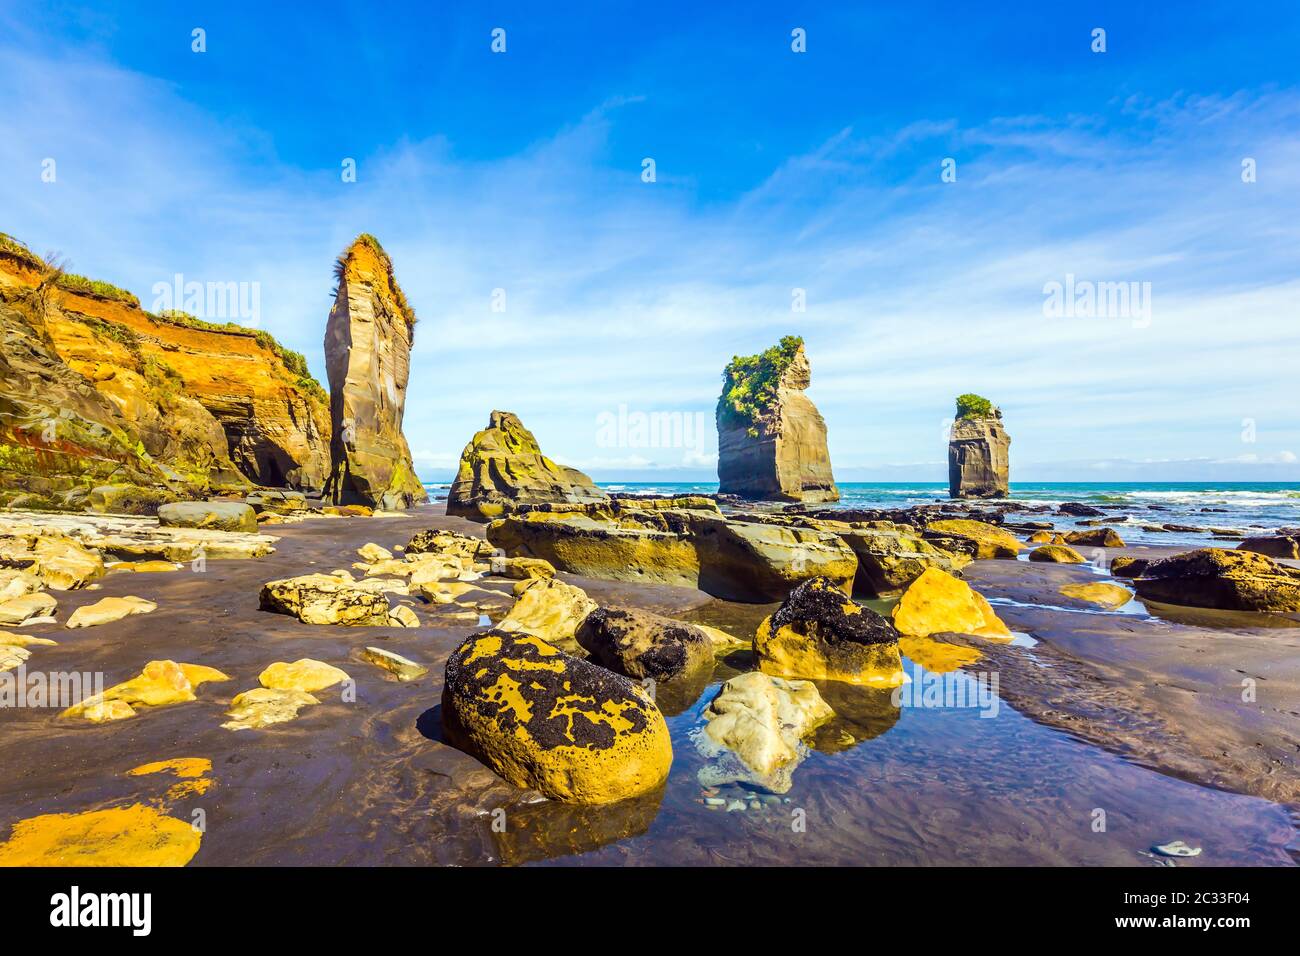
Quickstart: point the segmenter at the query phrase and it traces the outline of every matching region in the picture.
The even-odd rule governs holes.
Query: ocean
[[[1300,526],[1300,484],[1283,482],[1238,483],[1152,482],[1012,482],[1009,498],[999,500],[1038,505],[1056,505],[1071,501],[1102,507],[1117,519],[1112,523],[1126,541],[1155,544],[1206,543],[1215,540],[1208,528],[1234,529],[1249,533],[1261,533],[1283,527]],[[831,508],[899,508],[948,500],[946,482],[845,482],[839,484],[841,500]],[[597,482],[606,491],[645,494],[704,494],[717,492],[717,482]],[[1140,524],[1174,524],[1207,529],[1201,532],[1144,531]],[[1064,516],[1046,515],[1041,517],[1063,528],[1074,528],[1078,521]],[[425,483],[433,499],[446,498],[448,483]]]

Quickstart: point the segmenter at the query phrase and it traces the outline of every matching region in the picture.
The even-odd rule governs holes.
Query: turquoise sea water
[[[1053,506],[1069,501],[1104,507],[1108,516],[1113,515],[1125,540],[1154,543],[1201,542],[1212,540],[1208,528],[1230,528],[1252,533],[1300,525],[1300,484],[1284,482],[1237,483],[1149,482],[1015,482],[1007,501]],[[830,508],[899,508],[948,500],[946,483],[935,482],[840,482],[841,500]],[[717,482],[600,482],[607,491],[644,494],[716,493]],[[1145,532],[1139,525],[1169,523],[1208,529],[1204,532]],[[426,485],[434,499],[446,496],[447,483],[430,483]],[[1044,515],[1060,527],[1074,527],[1074,519]]]

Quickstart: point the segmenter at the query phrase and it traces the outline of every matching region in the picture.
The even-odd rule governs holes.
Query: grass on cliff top
[[[994,417],[998,410],[988,399],[973,393],[966,393],[956,397],[956,418],[961,419],[965,418],[976,419]]]
[[[45,266],[44,259],[32,252],[26,244],[8,234],[0,233],[0,249],[39,268]]]
[[[388,283],[393,292],[399,309],[407,323],[413,344],[414,329],[417,321],[416,314],[396,280],[391,258],[377,238],[371,233],[361,233],[354,242],[365,243],[386,267]],[[337,258],[334,273],[336,281],[341,281],[346,269],[348,251],[346,250]],[[332,294],[337,297],[337,285]]]
[[[746,356],[734,356],[724,371],[722,393],[719,399],[718,408],[723,417],[746,425],[750,437],[758,437],[757,424],[761,415],[775,399],[780,379],[804,343],[799,336],[784,336],[778,344],[756,355]]]
[[[101,298],[123,302],[138,307],[140,304],[138,298],[132,293],[104,281],[91,279],[82,275],[67,273],[62,273],[55,282],[60,287],[71,291],[93,295]]]

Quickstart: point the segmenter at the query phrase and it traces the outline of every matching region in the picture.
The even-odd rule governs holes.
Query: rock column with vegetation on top
[[[605,501],[609,498],[583,472],[557,464],[542,454],[536,439],[514,413],[493,410],[487,428],[476,433],[462,453],[456,477],[449,491],[446,513],[483,521],[498,517],[521,504],[585,503]]]
[[[1008,454],[1010,439],[1002,424],[1001,411],[984,398],[970,393],[957,397],[957,416],[951,428],[949,447],[949,484],[951,498],[977,498],[1006,497],[1009,489],[1009,463]]]
[[[834,481],[827,448],[827,433],[824,419],[804,393],[810,383],[811,371],[801,338],[786,335],[779,344],[757,355],[733,358],[724,372],[724,383],[717,407],[719,442],[719,492],[751,499],[817,503],[839,500],[839,492]]]
[[[324,344],[329,383],[332,428],[331,473],[325,491],[335,504],[358,504],[390,510],[407,508],[427,500],[427,494],[415,473],[402,428],[415,316],[395,278],[391,260],[375,237],[363,233],[338,260],[335,273],[338,284],[335,301],[329,317]]]

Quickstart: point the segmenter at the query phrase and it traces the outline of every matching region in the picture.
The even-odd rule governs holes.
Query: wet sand
[[[1145,865],[1150,844],[1183,837],[1207,850],[1188,865],[1292,863],[1295,760],[1266,772],[1266,760],[1200,753],[1221,736],[1224,751],[1239,751],[1255,739],[1281,753],[1297,731],[1294,638],[1285,629],[1239,635],[1253,663],[1210,647],[1223,633],[1126,617],[998,606],[1010,625],[1040,637],[1038,648],[983,648],[1001,671],[1002,707],[994,720],[969,709],[896,707],[886,694],[820,683],[838,717],[819,731],[789,793],[735,813],[705,805],[696,775],[706,762],[689,739],[717,683],[751,665],[744,649],[720,660],[708,683],[663,700],[674,742],[674,769],[663,792],[601,809],[562,806],[506,784],[476,760],[441,742],[439,711],[443,663],[474,625],[441,621],[440,609],[403,597],[421,618],[421,629],[313,626],[257,609],[258,589],[268,579],[350,566],[361,543],[404,544],[415,530],[432,526],[480,534],[483,528],[430,507],[400,518],[318,519],[269,529],[281,538],[275,554],[259,560],[209,561],[205,573],[109,574],[98,591],[60,592],[59,617],[107,595],[133,594],[159,602],[157,612],[82,631],[40,625],[25,632],[61,641],[58,647],[34,648],[28,670],[103,670],[108,685],[135,676],[147,661],[164,658],[216,667],[234,679],[201,687],[196,702],[149,710],[129,720],[97,726],[60,720],[49,709],[0,712],[0,838],[19,820],[43,813],[76,812],[157,798],[158,781],[125,775],[136,765],[186,756],[212,759],[212,789],[172,800],[167,812],[185,819],[201,809],[207,830],[191,865],[516,864],[534,862],[625,864],[908,864]],[[357,700],[349,703],[327,691],[295,721],[262,730],[233,732],[220,727],[232,696],[252,688],[268,663],[312,657],[343,668],[357,683]],[[629,604],[744,631],[769,608],[729,604],[686,589],[596,581],[563,575],[600,602]],[[1031,603],[1036,572],[1094,575],[1084,569],[981,561],[967,575],[977,589]],[[1223,675],[1230,666],[1260,673],[1260,702],[1269,701],[1270,717],[1231,707]],[[403,684],[356,657],[370,643],[429,666],[428,676]],[[1194,668],[1179,648],[1199,639],[1206,647]],[[1110,822],[1102,833],[1092,826],[1099,807]],[[1094,697],[1068,690],[1076,684],[1101,688]],[[513,582],[487,580],[484,585],[507,592]],[[1146,682],[1161,689],[1145,696],[1133,690]],[[1169,740],[1164,762],[1139,748],[1159,751]]]

